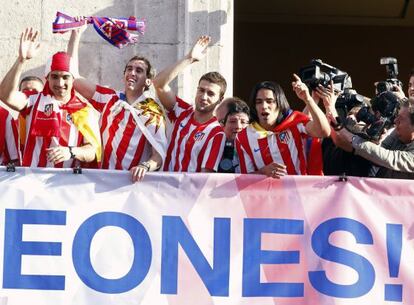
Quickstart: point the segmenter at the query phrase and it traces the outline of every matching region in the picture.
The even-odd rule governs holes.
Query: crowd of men
[[[338,116],[335,105],[339,92],[335,91],[332,84],[311,90],[294,74],[291,88],[305,105],[303,112],[292,110],[280,85],[269,80],[256,84],[247,102],[235,97],[224,98],[227,86],[225,78],[219,72],[209,72],[201,76],[193,102],[185,101],[175,95],[169,84],[187,67],[203,59],[210,43],[210,36],[201,36],[185,57],[155,75],[150,60],[141,56],[134,56],[126,64],[123,75],[124,89],[120,91],[94,83],[79,74],[78,49],[86,25],[72,31],[67,51],[54,54],[46,64],[44,75],[46,82],[36,77],[21,78],[26,62],[36,56],[39,49],[38,32],[28,27],[22,34],[17,59],[0,84],[0,100],[20,114],[18,119],[13,118],[6,108],[0,106],[0,162],[4,165],[12,163],[18,166],[41,167],[76,167],[129,170],[133,181],[141,181],[148,171],[254,173],[279,178],[285,175],[305,175],[340,174],[410,179],[414,177],[414,74],[410,78],[407,99],[399,87],[393,91],[399,102],[399,112],[391,129],[385,132],[381,141],[375,142],[351,133],[345,128],[338,129],[336,120]],[[321,100],[324,110],[318,105]]]

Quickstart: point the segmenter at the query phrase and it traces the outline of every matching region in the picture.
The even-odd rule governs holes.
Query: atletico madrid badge
[[[194,136],[195,141],[200,141],[204,138],[205,134],[204,132],[197,132]]]
[[[289,142],[290,137],[288,132],[286,131],[285,131],[278,134],[279,140],[281,143],[286,144]]]
[[[53,104],[47,104],[46,106],[45,104],[44,111],[45,115],[50,116],[52,114],[53,110]]]

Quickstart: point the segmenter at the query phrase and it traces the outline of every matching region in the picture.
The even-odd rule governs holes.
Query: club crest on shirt
[[[289,133],[286,131],[279,133],[278,136],[280,142],[284,144],[287,144],[289,142],[290,138]]]
[[[52,114],[53,110],[53,104],[46,104],[44,108],[44,111],[45,115],[50,116]]]
[[[204,138],[205,134],[206,133],[199,131],[201,132],[197,132],[194,136],[195,141],[200,141]]]
[[[66,116],[66,120],[68,123],[72,123],[72,118],[71,114],[68,113]]]

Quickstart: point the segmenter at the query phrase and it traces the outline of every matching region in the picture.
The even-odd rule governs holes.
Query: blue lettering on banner
[[[26,242],[22,240],[23,230],[23,225],[27,224],[38,225],[66,225],[66,211],[38,210],[26,210],[6,209],[5,214],[5,227],[3,271],[3,288],[18,289],[58,290],[65,290],[65,277],[60,275],[27,275],[21,274],[22,255],[38,255],[61,256],[61,243],[57,242],[35,242],[37,241]]]
[[[144,227],[138,220],[131,216],[123,213],[113,212],[103,212],[92,216],[85,221],[79,228],[74,238],[72,250],[73,263],[76,271],[81,280],[89,287],[97,291],[105,293],[121,293],[126,292],[136,287],[143,281],[147,274],[151,265],[152,253],[150,238]],[[134,256],[132,265],[128,273],[120,279],[107,279],[100,276],[93,268],[90,257],[90,248],[93,237],[98,231],[107,226],[115,226],[124,229],[132,239],[134,251]]]
[[[260,283],[260,264],[297,264],[300,262],[299,255],[300,251],[269,251],[261,250],[261,233],[293,234],[302,235],[304,232],[304,224],[303,220],[280,219],[256,219],[244,219],[244,235],[243,274],[242,295],[245,297],[302,297],[304,294],[304,283]]]
[[[230,254],[230,218],[214,218],[214,244],[213,267],[211,267],[195,241],[181,218],[177,216],[164,216],[162,228],[162,251],[161,274],[161,293],[166,294],[177,294],[178,260],[178,245],[180,244],[186,254],[203,282],[208,290],[211,296],[229,296],[229,290]]]
[[[391,278],[397,278],[399,274],[402,246],[402,236],[403,228],[401,224],[386,224],[386,232],[387,236],[386,241],[387,247],[388,259],[389,273]],[[399,284],[385,284],[385,300],[388,301],[402,302],[403,298],[403,285]]]
[[[144,226],[135,218],[127,214],[116,212],[103,212],[91,216],[82,223],[75,234],[72,246],[72,261],[77,274],[84,284],[90,288],[102,293],[116,294],[130,291],[142,283],[150,269],[153,255],[150,237]],[[160,293],[165,294],[177,294],[179,257],[179,246],[183,250],[211,296],[229,297],[231,229],[231,218],[214,218],[214,240],[212,266],[208,261],[180,216],[162,216],[161,281]],[[62,256],[62,242],[42,241],[23,241],[23,230],[25,225],[45,225],[66,226],[66,211],[48,210],[6,209],[4,227],[3,284],[3,289],[65,290],[65,275],[56,275],[22,274],[22,256]],[[288,251],[262,250],[262,233],[298,235],[304,235],[304,221],[292,219],[246,218],[244,222],[243,242],[242,297],[281,297],[290,298],[304,297],[304,282],[276,282],[262,283],[260,279],[261,265],[268,264],[300,264],[300,252],[296,250]],[[365,295],[373,288],[375,281],[375,271],[372,264],[363,256],[349,250],[332,245],[329,240],[331,234],[340,231],[352,234],[357,244],[373,245],[373,236],[367,227],[360,222],[350,218],[334,218],[325,221],[316,228],[311,237],[312,250],[322,259],[352,268],[359,275],[355,283],[345,285],[331,281],[324,270],[308,271],[309,281],[315,290],[324,295],[339,298],[357,298]],[[91,244],[96,233],[101,229],[109,225],[123,229],[132,239],[134,252],[132,266],[125,276],[115,279],[104,278],[94,270],[90,256]],[[399,224],[387,224],[386,237],[389,273],[390,278],[398,279],[401,260],[403,241],[403,226]],[[403,283],[384,283],[384,301],[403,302]]]
[[[332,297],[350,298],[354,298],[362,296],[369,292],[373,287],[375,280],[375,271],[371,263],[364,257],[348,250],[334,246],[329,243],[329,236],[336,231],[345,231],[350,233],[355,237],[357,244],[373,244],[373,240],[372,235],[368,228],[362,223],[352,219],[346,218],[335,218],[326,221],[319,225],[312,234],[312,247],[315,253],[320,257],[326,260],[348,266],[354,269],[358,274],[358,279],[356,283],[349,285],[338,284],[331,281],[327,278],[325,271],[313,271],[309,272],[309,279],[313,287],[319,292]]]

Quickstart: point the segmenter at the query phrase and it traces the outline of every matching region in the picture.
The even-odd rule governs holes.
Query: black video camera
[[[344,90],[338,97],[335,104],[335,107],[338,113],[339,120],[338,122],[339,126],[337,127],[341,128],[343,127],[346,121],[347,117],[348,114],[351,109],[357,106],[363,106],[364,104],[364,96],[361,95],[356,92],[356,90],[349,88],[345,88]]]
[[[366,105],[361,108],[356,115],[357,122],[363,122],[367,125],[365,127],[362,131],[355,132],[351,126],[346,126],[350,131],[366,139],[378,141],[383,133],[385,129],[389,129],[394,123],[394,121],[398,113],[400,103],[398,97],[393,93],[389,91],[385,91],[380,94],[372,99],[371,100],[371,107]]]
[[[304,83],[312,90],[314,90],[320,85],[326,88],[329,84],[332,79],[333,82],[334,89],[338,91],[342,91],[346,88],[352,88],[351,80],[347,73],[340,70],[334,67],[323,62],[319,59],[312,59],[310,65],[300,69],[299,74],[302,81]]]
[[[381,94],[382,92],[389,91],[395,91],[394,86],[398,86],[402,88],[402,83],[401,81],[397,79],[398,74],[398,70],[397,59],[390,57],[384,57],[380,59],[380,63],[381,65],[385,65],[387,74],[387,78],[385,81],[381,81],[377,83],[376,88],[377,95]]]

